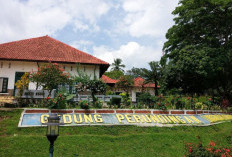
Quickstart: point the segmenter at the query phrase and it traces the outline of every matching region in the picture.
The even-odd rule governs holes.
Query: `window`
[[[0,77],[0,93],[7,93],[8,87],[8,78],[4,78]]]

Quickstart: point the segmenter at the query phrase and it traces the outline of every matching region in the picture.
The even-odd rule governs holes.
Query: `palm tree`
[[[144,79],[145,79],[146,83],[155,83],[155,94],[157,97],[158,93],[158,80],[160,80],[161,76],[161,67],[159,63],[160,62],[153,61],[148,63],[150,64],[149,65],[151,70],[150,70],[143,68],[142,70],[142,74],[141,74]]]
[[[125,68],[125,66],[126,65],[122,64],[122,59],[118,58],[116,58],[115,60],[114,58],[114,63],[112,63],[112,65],[110,66],[112,66],[111,70],[114,71],[114,70],[117,71],[125,71],[121,68]]]

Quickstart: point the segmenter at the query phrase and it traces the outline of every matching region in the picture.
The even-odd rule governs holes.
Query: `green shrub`
[[[113,91],[109,90],[107,90],[106,93],[106,95],[113,95],[115,93]]]
[[[112,104],[113,105],[111,101],[109,101],[108,103],[107,101],[107,106],[110,108],[112,108]]]
[[[131,98],[130,98],[128,93],[126,93],[124,92],[118,95],[122,96],[122,101],[125,106],[130,106],[132,102],[131,103]]]
[[[201,102],[197,102],[196,104],[195,102],[195,107],[193,108],[197,109],[202,110],[204,109],[204,104]]]
[[[97,99],[96,103],[95,101],[95,106],[94,107],[98,108],[102,108],[103,104],[103,102]]]
[[[166,103],[162,101],[163,102],[158,102],[157,105],[157,109],[163,110],[167,110],[167,104]]]
[[[79,102],[81,109],[89,109],[90,107],[90,103],[86,100],[81,101]]]
[[[184,109],[185,105],[185,103],[183,102],[181,97],[178,96],[174,98],[175,100],[174,101],[176,109],[182,109],[180,110]]]
[[[150,108],[152,108],[154,105],[152,97],[150,93],[146,92],[147,93],[143,93],[139,95],[138,100],[141,104],[145,104],[146,105]]]
[[[54,98],[47,97],[45,103],[45,105],[51,109],[66,109],[64,108],[70,107],[71,103],[74,103],[72,102],[71,101],[75,95],[74,94],[70,94],[65,88],[62,88],[62,89],[58,91],[58,92],[55,96]]]
[[[121,100],[121,98],[116,97],[112,97],[111,101],[110,99],[112,105],[116,105],[119,109],[120,108]]]
[[[6,108],[14,108],[18,107],[17,104],[5,103],[3,106]]]
[[[185,105],[186,103],[185,107],[187,108],[188,106],[188,109],[192,109],[195,110],[195,103],[197,102],[196,98],[191,97],[187,97],[185,100]]]
[[[142,109],[143,107],[143,105],[142,104],[138,102],[136,106],[138,109]]]

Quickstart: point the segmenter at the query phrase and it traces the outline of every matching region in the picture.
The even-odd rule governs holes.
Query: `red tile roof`
[[[138,77],[134,79],[134,86],[137,87],[143,87],[141,86],[146,87],[155,88],[155,84],[154,83],[150,83],[144,84],[144,81],[146,81],[142,78],[140,77]],[[159,88],[160,88],[160,86],[156,86]]]
[[[107,77],[109,76],[104,75],[103,74],[101,78],[104,83],[108,83],[113,84],[117,83],[119,80],[117,80]]]
[[[144,83],[145,80],[143,78],[139,77],[138,77],[134,79],[134,87],[142,87],[143,84],[143,88],[144,87],[151,88],[155,88],[155,84],[153,83],[142,84]],[[119,80],[112,79],[105,75],[102,75],[101,80],[102,78],[103,82],[110,84],[116,84]],[[160,86],[157,87],[160,88]]]
[[[1,44],[0,45],[0,59],[11,60],[33,61],[43,62],[72,63],[92,64],[96,64],[101,66],[101,73],[105,73],[103,72],[107,70],[110,64],[97,58],[91,55],[79,50],[72,47],[55,39],[48,36],[43,36],[41,37],[40,37],[28,39],[17,41]]]

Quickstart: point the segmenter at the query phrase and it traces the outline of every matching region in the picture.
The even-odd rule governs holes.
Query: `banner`
[[[95,125],[126,125],[149,126],[161,126],[184,125],[197,125],[201,126],[206,125],[210,125],[219,122],[232,120],[232,115],[222,114],[210,114],[188,115],[177,115],[155,114],[142,114],[120,113],[106,113],[108,114],[100,113],[58,113],[60,119],[60,123],[62,123],[62,126],[72,126]],[[18,127],[29,127],[42,126],[46,126],[47,120],[49,113],[27,113],[23,112],[21,116],[20,121]]]

